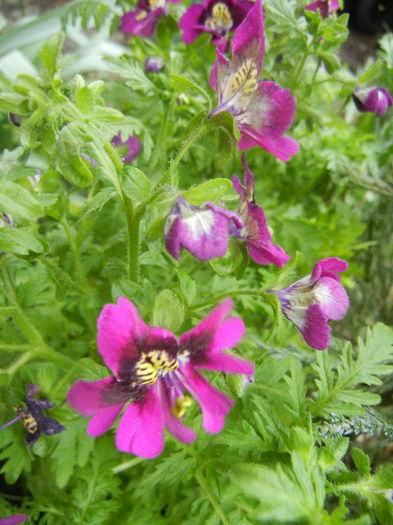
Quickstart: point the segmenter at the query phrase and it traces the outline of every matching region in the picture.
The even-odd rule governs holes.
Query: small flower
[[[235,237],[243,238],[246,241],[251,258],[259,264],[275,264],[282,268],[290,258],[281,247],[276,245],[271,242],[271,237],[262,208],[256,205],[254,197],[255,185],[255,181],[245,159],[245,153],[242,156],[242,163],[245,170],[244,177],[245,186],[243,186],[238,178],[234,175],[232,179],[235,189],[240,196],[240,203],[238,213],[243,222],[244,226],[238,229],[235,224],[231,223],[229,229],[230,233]]]
[[[140,152],[141,148],[141,143],[139,139],[136,135],[129,136],[127,140],[123,142],[121,139],[121,133],[120,130],[118,134],[112,138],[112,143],[116,146],[127,146],[128,148],[127,154],[123,158],[123,163],[131,163],[137,157]]]
[[[180,421],[191,401],[190,397],[184,395],[185,390],[196,399],[202,410],[204,431],[214,434],[223,428],[226,416],[234,402],[226,395],[212,386],[201,374],[198,369],[253,375],[253,363],[223,352],[226,348],[234,346],[244,334],[244,324],[240,318],[226,319],[233,302],[229,299],[220,304],[194,328],[180,337],[179,341],[166,329],[148,326],[141,320],[135,307],[127,298],[120,297],[117,304],[106,304],[98,318],[98,348],[106,365],[113,371],[113,376],[93,382],[78,380],[70,389],[67,398],[72,407],[85,416],[93,416],[88,425],[87,431],[89,435],[96,437],[105,433],[114,422],[125,404],[130,401],[121,418],[116,433],[116,445],[119,450],[148,458],[156,457],[164,449],[164,427],[181,442],[188,444],[196,440],[195,432]]]
[[[162,57],[158,56],[148,56],[146,60],[144,65],[145,69],[146,72],[151,73],[157,73],[161,71],[165,66],[166,65],[165,61]]]
[[[30,517],[26,514],[18,514],[16,515],[10,516],[2,518],[0,518],[0,525],[17,525]]]
[[[201,206],[191,206],[183,197],[179,196],[176,201],[173,208],[166,221],[165,226],[165,242],[167,251],[176,259],[180,259],[180,249],[183,247],[200,260],[204,261],[208,261],[215,257],[221,257],[226,253],[228,246],[228,229],[231,219],[239,230],[243,225],[237,214],[231,211],[222,208],[212,203],[207,202]]]
[[[352,97],[357,109],[361,112],[373,112],[379,117],[383,116],[387,112],[388,108],[393,103],[392,98],[388,91],[383,88],[378,87],[371,89],[363,89],[357,88],[353,94]]]
[[[84,152],[81,152],[80,155],[84,160],[88,161],[91,166],[94,167],[98,166],[98,164],[96,160],[92,157]]]
[[[342,272],[346,270],[348,265],[346,261],[334,257],[323,259],[315,264],[311,275],[306,276],[283,290],[271,290],[279,299],[284,315],[297,326],[307,343],[312,347],[318,350],[323,350],[327,348],[330,338],[329,333],[331,329],[327,322],[331,320],[340,320],[345,314],[348,308],[349,302],[347,294],[340,282],[340,277],[337,272]]]
[[[340,8],[339,4],[339,0],[318,0],[305,7],[305,9],[315,12],[319,9],[322,18],[324,19],[331,15],[332,12],[337,10]]]
[[[176,3],[182,0],[139,0],[135,11],[125,13],[121,19],[122,31],[127,34],[143,36],[149,37],[153,35],[158,19],[162,16],[166,16],[168,13],[166,6],[168,2]]]
[[[47,417],[43,414],[43,409],[54,408],[56,405],[52,403],[47,398],[35,399],[35,396],[42,390],[39,386],[32,384],[28,384],[26,388],[27,389],[27,393],[25,397],[26,408],[16,407],[18,417],[3,425],[0,430],[9,426],[15,422],[21,419],[26,430],[25,444],[30,446],[32,448],[42,433],[46,435],[54,435],[67,429],[65,427],[55,420]]]
[[[203,5],[199,4],[193,4],[182,17],[179,22],[179,28],[183,31],[182,38],[185,43],[190,44],[201,34],[204,32],[212,33],[213,37],[212,42],[217,44],[221,38],[236,29],[241,23],[249,11],[254,6],[253,2],[246,0],[204,0]]]
[[[288,137],[282,137],[292,122],[295,110],[295,103],[288,89],[283,90],[272,81],[258,81],[263,62],[264,48],[263,10],[261,0],[256,0],[255,4],[246,17],[236,30],[232,47],[232,61],[225,57],[220,49],[216,48],[217,58],[210,76],[210,87],[217,91],[218,101],[218,106],[209,116],[213,116],[222,111],[230,112],[235,118],[240,132],[239,149],[249,149],[259,145],[283,161],[287,161],[298,151],[298,145],[296,141]]]

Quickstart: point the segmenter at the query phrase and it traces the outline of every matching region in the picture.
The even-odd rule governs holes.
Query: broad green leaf
[[[123,169],[123,189],[126,194],[131,201],[136,202],[140,202],[148,199],[150,195],[151,187],[151,182],[142,171],[132,166],[125,165]]]
[[[165,328],[175,333],[182,325],[184,318],[184,307],[177,294],[168,289],[163,289],[156,297],[153,310],[153,325],[156,326]]]
[[[221,178],[217,178],[205,182],[197,186],[195,186],[186,191],[182,192],[183,197],[192,205],[200,205],[208,201],[217,202],[233,188],[232,182],[228,179]]]
[[[64,39],[64,34],[60,32],[52,35],[47,41],[44,45],[40,52],[41,59],[48,73],[50,78],[54,78],[53,77],[56,71],[58,57],[61,51],[63,45]]]
[[[39,216],[43,214],[43,210],[40,203],[36,199],[29,191],[20,185],[10,181],[2,181],[0,188],[0,209],[5,212],[15,217],[25,218],[32,221],[36,221]]]

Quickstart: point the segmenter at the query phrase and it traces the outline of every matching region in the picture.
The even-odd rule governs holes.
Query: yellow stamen
[[[185,413],[187,408],[189,408],[192,404],[192,400],[193,399],[188,396],[183,396],[185,397],[178,397],[176,400],[175,405],[171,407],[171,411],[174,416],[178,418],[181,418]]]
[[[145,10],[141,10],[135,17],[135,18],[137,21],[141,21],[145,19],[147,16],[147,11]]]

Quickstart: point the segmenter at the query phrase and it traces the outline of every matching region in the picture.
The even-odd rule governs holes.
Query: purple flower
[[[0,427],[0,430],[7,427],[21,419],[26,430],[25,444],[30,446],[32,448],[39,438],[41,434],[50,435],[57,434],[67,429],[57,421],[47,417],[43,413],[44,409],[54,408],[56,405],[50,402],[50,400],[46,398],[35,399],[35,396],[42,390],[39,386],[32,384],[28,384],[26,388],[27,392],[25,398],[26,407],[24,408],[16,407],[17,413],[17,417],[10,421]]]
[[[146,72],[151,73],[157,73],[161,71],[165,66],[166,65],[165,61],[162,57],[158,56],[148,56],[146,60],[144,65]]]
[[[182,38],[185,43],[190,44],[203,32],[210,32],[213,36],[212,42],[217,43],[224,36],[238,27],[254,4],[253,2],[246,0],[203,0],[203,5],[199,4],[193,4],[182,17],[179,22],[179,28],[183,31]]]
[[[244,334],[244,324],[240,318],[226,319],[233,302],[229,299],[220,304],[203,320],[195,327],[177,340],[173,334],[165,329],[147,326],[141,319],[135,306],[126,298],[120,297],[117,304],[106,304],[98,318],[98,348],[106,365],[112,370],[114,376],[92,382],[78,380],[70,389],[67,398],[72,407],[85,416],[93,416],[88,425],[87,431],[89,435],[96,437],[105,433],[114,422],[125,404],[130,401],[121,418],[116,432],[116,445],[119,450],[148,458],[156,457],[164,449],[164,427],[181,442],[188,444],[195,440],[196,433],[180,421],[191,402],[190,398],[184,395],[185,390],[196,399],[203,413],[203,427],[205,431],[214,434],[223,428],[226,416],[234,402],[226,395],[212,386],[197,369],[205,369],[253,376],[253,363],[223,352],[226,348],[234,346]]]
[[[0,525],[17,525],[30,517],[26,514],[18,514],[16,515],[10,516],[2,518],[0,518]]]
[[[218,107],[209,115],[212,116],[222,111],[228,111],[235,117],[240,132],[239,149],[249,149],[258,145],[285,162],[298,151],[298,145],[296,141],[283,135],[291,124],[295,110],[295,103],[288,89],[283,90],[272,81],[258,81],[263,62],[264,48],[263,10],[261,0],[256,0],[255,5],[249,12],[245,19],[236,30],[232,47],[232,61],[225,57],[218,47],[216,50],[217,58],[210,76],[210,86],[217,91],[218,101]]]
[[[98,164],[96,160],[94,158],[87,154],[83,152],[81,152],[80,155],[84,160],[88,161],[91,166],[94,167],[98,166]]]
[[[348,265],[346,261],[334,257],[324,259],[318,262],[314,266],[312,274],[305,277],[283,290],[271,290],[279,299],[284,315],[297,326],[307,343],[312,347],[318,350],[323,350],[327,348],[330,338],[329,333],[331,329],[327,322],[331,320],[340,320],[345,314],[348,308],[349,302],[347,294],[340,282],[340,276],[336,273],[345,271]]]
[[[319,9],[322,18],[324,19],[328,17],[332,12],[337,10],[340,8],[339,4],[339,0],[318,0],[305,7],[305,9],[315,12]]]
[[[180,249],[183,247],[200,260],[204,261],[208,261],[215,257],[221,257],[226,253],[228,246],[228,229],[231,219],[235,224],[237,229],[241,229],[243,225],[237,214],[231,211],[222,208],[212,203],[207,202],[200,206],[191,206],[183,197],[179,196],[176,201],[173,208],[166,221],[165,226],[165,242],[167,251],[176,259],[180,259]]]
[[[166,16],[168,12],[166,6],[168,2],[176,3],[182,0],[139,0],[135,11],[125,13],[122,17],[121,20],[122,31],[127,34],[143,36],[149,37],[153,35],[158,19],[162,16]]]
[[[244,177],[245,186],[243,186],[237,176],[234,175],[232,179],[235,189],[240,196],[240,203],[238,213],[243,222],[244,226],[238,229],[235,224],[230,224],[230,233],[235,237],[243,238],[246,241],[251,258],[259,264],[274,264],[282,268],[290,258],[281,247],[276,245],[271,242],[271,238],[264,213],[261,207],[257,206],[254,199],[255,183],[254,178],[249,168],[245,159],[245,153],[242,156],[242,163],[245,170]]]
[[[352,97],[357,109],[362,112],[373,112],[379,117],[383,116],[387,111],[388,107],[392,105],[392,98],[388,91],[383,88],[378,87],[371,89],[364,89],[356,88],[355,92],[353,93]]]
[[[120,130],[118,134],[112,138],[112,143],[116,146],[127,146],[128,150],[127,154],[123,158],[123,162],[127,163],[131,163],[137,157],[140,152],[141,148],[141,143],[139,139],[136,135],[129,136],[127,140],[123,142],[121,139],[121,133]]]

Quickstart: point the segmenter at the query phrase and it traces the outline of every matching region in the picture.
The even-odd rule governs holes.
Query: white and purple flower
[[[348,308],[349,300],[346,292],[340,281],[338,273],[346,270],[348,265],[346,261],[334,257],[321,260],[314,265],[312,274],[301,279],[283,290],[270,290],[278,297],[284,315],[299,329],[307,343],[312,347],[318,350],[326,349],[330,340],[329,333],[331,329],[328,323],[331,320],[340,320],[345,314]]]
[[[357,88],[353,94],[352,97],[357,109],[361,112],[373,112],[379,117],[383,116],[387,111],[389,106],[391,106],[393,102],[392,98],[388,91],[381,87],[377,87],[372,89],[365,89]]]
[[[159,56],[150,56],[146,58],[144,66],[145,67],[145,71],[149,73],[157,73],[159,72],[165,67],[166,63],[163,57]]]
[[[183,197],[179,196],[176,201],[174,206],[165,223],[165,242],[167,251],[176,259],[180,260],[180,249],[183,247],[200,260],[204,261],[208,261],[216,257],[222,257],[226,252],[228,247],[229,225],[230,221],[233,221],[237,229],[241,229],[243,225],[242,221],[236,213],[222,208],[212,203],[207,202],[200,206],[191,206]]]
[[[234,222],[230,224],[229,229],[232,236],[244,239],[247,245],[251,258],[256,262],[263,265],[272,264],[283,267],[290,258],[281,247],[276,245],[271,242],[271,237],[262,208],[255,203],[254,195],[255,189],[255,181],[243,154],[242,157],[242,164],[245,170],[244,177],[244,182],[245,186],[243,186],[237,176],[233,176],[232,181],[235,188],[240,197],[238,213],[243,222],[243,226],[239,229]]]
[[[216,48],[217,58],[210,76],[210,87],[217,91],[218,105],[210,115],[211,117],[223,111],[230,112],[235,118],[240,132],[239,149],[247,150],[258,145],[271,153],[281,160],[288,161],[298,150],[298,144],[294,139],[283,136],[290,126],[292,122],[295,110],[295,102],[288,89],[283,89],[271,81],[258,81],[262,67],[264,52],[264,39],[263,10],[261,0],[256,0],[254,7],[249,11],[246,17],[236,30],[232,45],[232,60],[227,59],[220,49]]]
[[[165,16],[169,13],[165,5],[170,2],[175,3],[182,1],[180,0],[139,0],[135,11],[125,13],[121,19],[121,27],[123,32],[127,34],[149,37],[153,35],[158,20],[161,16]]]
[[[137,135],[132,135],[128,137],[126,141],[122,141],[121,136],[121,130],[117,135],[112,138],[112,142],[116,147],[123,146],[127,146],[128,149],[126,154],[123,158],[123,163],[131,163],[139,155],[141,148],[141,144],[140,140]]]
[[[115,421],[123,407],[130,401],[121,418],[116,433],[116,445],[119,450],[152,459],[160,454],[164,447],[164,427],[179,441],[187,444],[194,442],[196,433],[180,421],[192,399],[184,394],[185,390],[196,399],[202,410],[204,431],[215,434],[223,428],[226,416],[233,404],[232,399],[211,385],[197,369],[203,369],[242,374],[252,378],[254,369],[251,362],[224,352],[228,348],[233,347],[244,334],[244,322],[239,318],[226,318],[233,305],[230,298],[221,303],[203,320],[195,327],[177,340],[167,329],[147,326],[139,316],[136,307],[126,298],[120,297],[117,304],[106,304],[98,318],[98,348],[106,365],[112,370],[114,376],[92,382],[78,380],[70,389],[67,399],[72,407],[85,416],[92,416],[87,429],[88,434],[94,437],[104,434]]]
[[[213,35],[212,42],[217,44],[222,37],[235,30],[241,23],[249,11],[255,4],[248,0],[203,0],[203,4],[196,3],[190,6],[179,22],[179,28],[183,31],[182,38],[185,43],[190,44],[203,32],[208,32]]]

